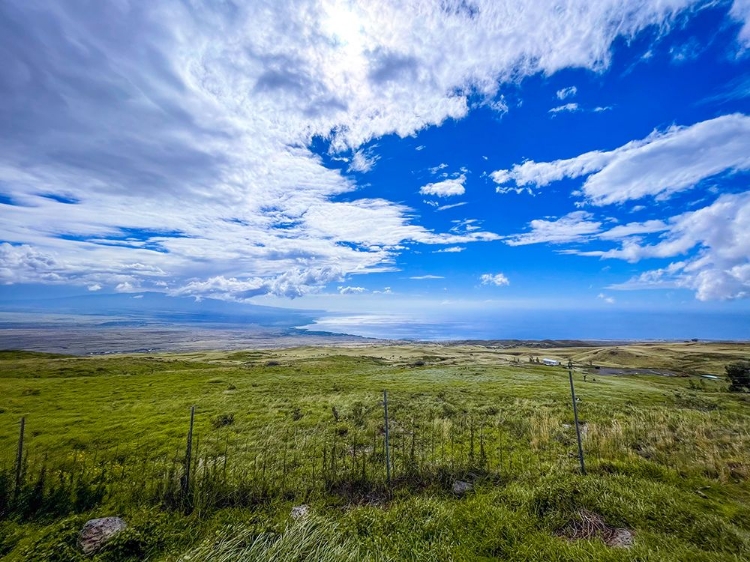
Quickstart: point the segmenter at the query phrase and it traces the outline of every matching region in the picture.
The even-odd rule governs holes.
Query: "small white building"
[[[560,365],[560,361],[558,360],[547,358],[543,358],[542,361],[544,365],[551,366],[558,366]]]

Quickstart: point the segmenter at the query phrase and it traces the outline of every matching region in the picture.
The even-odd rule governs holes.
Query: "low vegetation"
[[[723,375],[725,366],[750,358],[749,346],[690,344],[665,346],[542,349],[469,346],[369,346],[147,356],[68,357],[0,351],[0,556],[4,560],[84,560],[76,541],[85,520],[108,515],[123,516],[129,526],[88,560],[625,560],[739,560],[750,556],[750,393],[728,391],[734,380],[700,378],[701,374]],[[567,370],[528,361],[529,355],[573,360],[587,474],[580,474]],[[597,366],[663,369],[676,376],[645,374],[603,376]],[[186,480],[186,444],[191,405],[196,407],[189,475]],[[20,418],[26,418],[21,475],[15,471]],[[383,415],[383,389],[388,389],[388,450]],[[292,506],[308,504],[308,516],[292,519]],[[456,493],[457,481],[468,485]]]

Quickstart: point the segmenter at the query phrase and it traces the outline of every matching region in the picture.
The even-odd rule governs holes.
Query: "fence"
[[[192,408],[185,424],[187,436],[171,444],[175,453],[154,455],[147,445],[128,452],[103,448],[79,448],[61,456],[24,448],[23,436],[27,421],[21,420],[18,448],[13,466],[0,467],[0,517],[13,514],[25,518],[85,511],[105,501],[116,506],[137,505],[157,505],[165,508],[204,511],[222,507],[245,507],[280,499],[304,501],[321,494],[336,494],[348,501],[376,501],[400,487],[450,486],[457,479],[509,479],[530,470],[538,473],[556,466],[574,467],[569,431],[565,438],[539,441],[533,420],[494,408],[462,411],[442,411],[426,417],[410,411],[409,404],[384,392],[382,402],[352,408],[344,420],[334,406],[330,421],[312,427],[268,426],[238,442],[222,430],[235,422],[233,415],[213,420],[213,431],[194,434],[194,418],[201,416],[200,408]]]

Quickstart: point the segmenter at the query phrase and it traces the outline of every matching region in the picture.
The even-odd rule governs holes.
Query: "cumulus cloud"
[[[588,176],[580,190],[590,204],[599,206],[620,203],[649,196],[664,199],[677,192],[690,189],[703,180],[724,172],[744,171],[750,169],[750,117],[740,114],[732,114],[701,122],[688,127],[673,126],[662,132],[656,131],[644,139],[630,142],[612,151],[592,151],[570,159],[538,163],[530,160],[507,170],[499,170],[490,175],[495,182],[502,185],[511,182],[519,189],[539,188],[563,179]]]
[[[3,210],[0,238],[11,244],[0,251],[0,278],[5,282],[79,283],[84,286],[155,288],[185,294],[241,299],[253,294],[301,295],[352,272],[362,273],[388,270],[404,241],[428,244],[459,244],[498,238],[489,232],[438,233],[415,224],[410,209],[392,202],[357,199],[355,180],[327,167],[310,148],[315,138],[329,141],[331,155],[352,153],[351,172],[371,171],[376,158],[360,150],[365,143],[391,133],[403,138],[468,114],[470,98],[498,104],[500,85],[528,76],[572,67],[602,70],[609,64],[612,42],[618,37],[630,38],[652,24],[668,26],[677,14],[697,0],[645,0],[635,5],[616,0],[529,4],[510,0],[475,0],[468,13],[463,2],[448,0],[436,10],[422,0],[370,2],[225,2],[157,0],[143,3],[10,0],[0,3],[0,50],[4,58],[0,81],[0,192]],[[463,181],[433,189],[453,196],[463,192]],[[351,193],[349,204],[335,197]]]
[[[613,297],[600,293],[597,298],[604,301],[605,303],[610,304],[614,304],[616,301]]]
[[[506,286],[510,284],[508,278],[502,273],[498,273],[496,274],[484,274],[480,276],[481,284],[483,285]]]
[[[425,195],[431,195],[439,197],[446,197],[462,195],[465,193],[465,189],[464,184],[466,180],[466,176],[462,174],[458,177],[453,179],[447,179],[441,182],[431,183],[421,187],[419,193]]]
[[[366,290],[364,287],[352,286],[339,286],[338,289],[339,293],[343,295],[354,294],[360,294],[366,292]]]

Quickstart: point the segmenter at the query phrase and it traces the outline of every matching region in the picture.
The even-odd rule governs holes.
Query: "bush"
[[[227,426],[233,425],[235,420],[234,419],[234,413],[226,413],[214,417],[212,420],[212,424],[214,428],[218,429]]]
[[[744,361],[740,361],[725,366],[726,375],[730,380],[729,390],[733,392],[740,392],[744,390],[750,390],[750,362]]]

